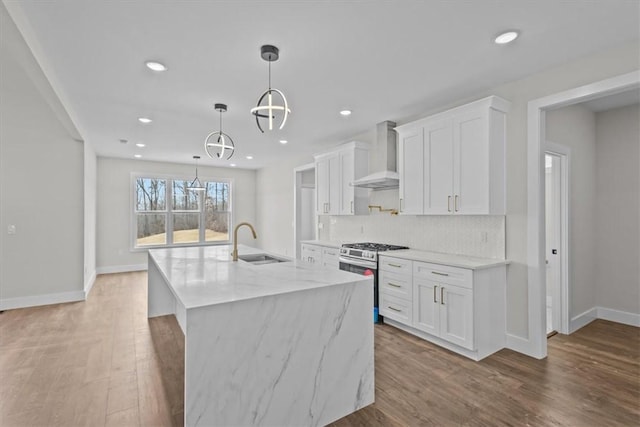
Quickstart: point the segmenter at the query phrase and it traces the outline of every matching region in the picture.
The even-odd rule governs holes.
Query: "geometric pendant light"
[[[212,132],[206,137],[204,145],[206,154],[212,158],[223,158],[226,156],[227,161],[233,156],[235,149],[234,142],[230,136],[223,132],[222,127],[222,113],[227,111],[227,105],[216,103],[214,107],[218,111],[220,112],[220,130]]]
[[[198,161],[200,158],[200,156],[193,155],[194,160],[195,158],[196,164],[196,174],[195,178],[189,185],[187,189],[189,190],[198,191],[203,191],[206,189],[205,188],[201,183],[198,177]]]
[[[283,128],[291,111],[289,108],[286,98],[282,91],[271,87],[271,62],[279,60],[279,49],[271,45],[265,45],[261,47],[261,56],[269,65],[269,84],[268,88],[259,98],[256,107],[252,108],[251,113],[256,117],[256,124],[259,130],[264,134],[264,130],[260,120],[266,119],[269,131],[273,130],[274,124],[274,120],[280,120],[279,130]],[[281,98],[282,105],[274,104],[274,96]]]

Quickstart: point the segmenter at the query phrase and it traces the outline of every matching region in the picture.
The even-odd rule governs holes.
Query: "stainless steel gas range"
[[[375,323],[382,322],[383,318],[378,313],[378,253],[386,251],[405,249],[409,247],[366,242],[368,243],[363,243],[343,244],[340,249],[339,264],[339,269],[367,276],[374,276],[374,293],[373,316]]]

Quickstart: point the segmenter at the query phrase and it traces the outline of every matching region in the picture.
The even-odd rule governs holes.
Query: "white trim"
[[[96,279],[96,271],[94,270],[84,286],[84,290],[85,300],[86,300],[89,294],[92,289]]]
[[[572,318],[570,322],[570,327],[569,332],[570,334],[585,326],[598,318],[598,314],[596,306]]]
[[[293,258],[298,259],[297,247],[298,249],[298,235],[297,237],[298,226],[297,228],[299,214],[298,209],[298,195],[301,189],[301,173],[310,170],[315,170],[315,163],[308,163],[294,168],[293,173],[293,208],[294,212],[293,217]],[[314,216],[315,220],[314,227],[317,235],[317,215],[315,215],[316,210],[314,205]]]
[[[0,300],[0,310],[5,310],[31,307],[54,304],[83,301],[85,300],[85,293],[83,289],[82,291],[75,291],[41,295],[23,297],[3,299]]]
[[[597,315],[598,319],[601,319],[624,324],[637,327],[640,327],[640,313],[635,313],[627,312],[601,307],[597,307]]]
[[[545,110],[575,104],[640,87],[640,69],[632,72],[533,100],[528,103],[527,158],[527,253],[528,275],[528,304],[529,326],[528,331],[529,347],[525,354],[538,358],[547,357],[546,325],[546,279],[543,273],[545,266],[545,248],[544,223],[544,161],[543,139],[545,134],[544,118]]]
[[[529,339],[521,337],[507,333],[505,335],[506,340],[505,343],[505,347],[514,351],[522,353],[527,354],[529,347]]]
[[[144,264],[126,265],[99,267],[97,268],[96,272],[98,275],[103,274],[109,274],[127,272],[141,271],[145,271],[149,268],[145,262]]]

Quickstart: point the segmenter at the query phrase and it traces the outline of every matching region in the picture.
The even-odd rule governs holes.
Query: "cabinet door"
[[[489,190],[489,157],[490,153],[488,124],[489,120],[489,110],[485,108],[471,111],[455,117],[453,126],[454,132],[454,142],[455,152],[453,192],[454,196],[454,211],[458,214],[489,214],[490,197]]]
[[[337,270],[339,269],[339,249],[335,248],[322,248],[322,265],[328,267],[333,268]]]
[[[424,214],[448,214],[453,212],[453,204],[454,150],[452,126],[452,120],[444,120],[424,126],[424,157],[425,177],[424,200]]]
[[[340,197],[341,185],[340,178],[341,180],[340,171],[340,160],[338,154],[333,156],[329,157],[329,187],[328,210],[329,215],[338,215],[340,211]]]
[[[473,314],[473,290],[451,285],[445,285],[442,289],[437,292],[439,298],[440,318],[440,337],[450,342],[474,351]]]
[[[301,246],[301,260],[311,263],[320,263],[320,261],[322,256],[321,247],[315,245],[303,244]]]
[[[349,184],[354,181],[355,167],[355,156],[353,150],[347,150],[340,153],[339,157],[340,169],[340,183],[341,189],[340,194],[339,215],[350,215],[354,214],[354,207],[355,199],[354,201],[355,188]]]
[[[400,178],[399,186],[400,208],[399,210],[401,214],[418,215],[423,213],[424,172],[423,163],[423,136],[422,127],[399,135],[399,174]]]
[[[328,214],[329,194],[330,189],[329,176],[330,173],[329,168],[329,158],[323,158],[316,161],[315,165],[316,175],[316,213],[319,215]]]
[[[422,331],[435,335],[439,335],[440,324],[439,309],[440,288],[435,282],[428,280],[418,280],[414,279],[413,290],[413,327]]]

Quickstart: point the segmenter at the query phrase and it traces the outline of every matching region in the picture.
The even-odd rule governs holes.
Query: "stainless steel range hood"
[[[351,185],[357,187],[361,187],[373,189],[390,189],[399,187],[399,176],[397,172],[396,165],[397,135],[394,129],[396,125],[394,122],[384,121],[376,125],[376,140],[371,155],[370,169],[372,173],[356,180]]]

